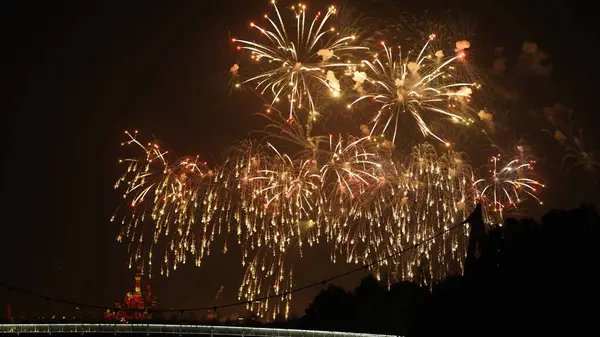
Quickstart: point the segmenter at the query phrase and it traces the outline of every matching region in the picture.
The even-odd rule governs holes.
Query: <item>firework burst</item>
[[[240,82],[238,86],[251,83],[261,95],[269,93],[272,97],[269,105],[276,105],[282,98],[286,100],[289,112],[288,122],[292,124],[297,118],[297,112],[302,109],[308,112],[307,122],[310,126],[316,119],[318,114],[315,102],[316,98],[314,91],[325,89],[334,97],[338,97],[341,92],[340,84],[334,72],[336,69],[348,67],[348,62],[343,62],[342,57],[344,53],[367,48],[353,45],[356,36],[340,36],[333,27],[328,26],[329,18],[336,13],[336,8],[332,5],[323,16],[319,11],[313,19],[307,18],[306,5],[302,4],[292,7],[295,30],[289,28],[290,23],[286,24],[277,5],[272,1],[276,14],[274,19],[265,14],[268,29],[251,22],[250,27],[257,29],[263,37],[263,43],[233,38],[239,49],[249,51],[251,59],[261,65],[261,72]]]
[[[362,68],[366,68],[368,72],[355,72],[359,77],[354,80],[366,83],[360,87],[361,96],[348,105],[348,109],[362,101],[371,101],[378,105],[379,109],[371,121],[371,134],[384,135],[391,132],[391,140],[395,143],[401,117],[405,114],[410,114],[416,122],[420,131],[426,136],[431,136],[449,146],[450,143],[434,133],[428,125],[425,119],[444,117],[453,122],[468,124],[473,123],[471,118],[466,112],[465,105],[470,99],[473,88],[478,88],[478,84],[457,81],[453,75],[454,64],[465,57],[464,51],[459,51],[455,56],[445,57],[443,51],[437,51],[434,55],[428,54],[428,47],[435,37],[433,33],[417,55],[413,56],[411,52],[403,56],[401,48],[388,47],[382,42],[383,49],[381,53],[375,55],[373,61],[362,60]],[[378,56],[382,53],[383,57]]]
[[[350,138],[345,145],[342,136],[335,142],[333,135],[329,135],[329,157],[320,170],[323,182],[333,184],[330,186],[324,186],[325,189],[330,191],[329,196],[341,203],[347,198],[354,199],[365,193],[372,186],[377,185],[380,179],[384,174],[378,153],[368,137],[358,138],[359,139]]]
[[[513,159],[506,163],[502,161],[502,155],[492,156],[490,162],[491,166],[488,171],[489,175],[487,177],[476,180],[473,185],[478,191],[479,198],[487,204],[489,211],[498,214],[501,220],[505,212],[512,209],[516,209],[518,204],[528,196],[536,200],[541,204],[541,200],[535,194],[538,188],[545,187],[542,183],[532,178],[534,172],[533,161],[526,163],[522,163],[520,159]]]
[[[128,165],[126,171],[115,184],[115,189],[125,184],[123,196],[132,212],[122,217],[121,223],[123,226],[117,240],[128,238],[131,257],[130,264],[137,263],[151,267],[154,248],[158,244],[161,237],[165,238],[165,254],[161,264],[161,273],[168,273],[170,269],[176,269],[178,264],[185,264],[188,252],[196,256],[196,263],[200,264],[201,260],[209,251],[215,232],[207,227],[213,215],[212,202],[214,200],[213,179],[214,172],[204,162],[200,162],[198,157],[182,157],[170,163],[168,151],[163,151],[158,143],[152,142],[145,145],[136,139],[137,131],[133,134],[126,131],[129,140],[121,145],[137,145],[143,155],[139,157],[119,161]],[[204,224],[202,232],[195,229],[198,224]],[[195,237],[199,232],[202,237]],[[116,214],[110,220],[115,220]]]

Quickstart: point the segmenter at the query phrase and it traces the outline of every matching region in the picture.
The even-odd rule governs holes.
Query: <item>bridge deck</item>
[[[83,323],[81,324],[74,323],[70,324],[0,324],[0,334],[19,334],[23,333],[27,334],[31,333],[42,334],[94,334],[98,333],[107,334],[167,334],[217,336],[266,337],[393,337],[389,335],[324,331],[284,329],[274,328],[230,326],[183,325],[149,324],[91,324]]]

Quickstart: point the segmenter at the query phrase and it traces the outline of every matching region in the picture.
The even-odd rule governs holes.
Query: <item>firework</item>
[[[244,141],[231,148],[221,164],[211,168],[197,157],[174,157],[156,142],[144,144],[129,132],[126,145],[136,145],[140,154],[121,161],[128,166],[114,188],[122,188],[128,207],[118,239],[130,242],[131,264],[140,264],[151,274],[157,250],[161,272],[165,274],[192,259],[198,266],[210,253],[217,236],[224,237],[224,254],[232,240],[241,247],[244,273],[238,292],[239,299],[248,301],[248,308],[263,316],[289,315],[295,262],[304,250],[321,241],[331,247],[331,260],[368,265],[378,278],[386,271],[395,280],[416,280],[429,285],[449,274],[461,272],[468,238],[468,226],[449,232],[449,226],[465,219],[479,201],[483,199],[485,210],[500,216],[528,196],[536,199],[535,190],[543,185],[536,180],[532,160],[520,149],[519,157],[503,165],[501,156],[492,157],[489,177],[478,178],[465,154],[443,147],[441,152],[426,142],[413,147],[396,143],[403,115],[411,115],[422,133],[448,145],[449,141],[434,132],[434,123],[451,121],[468,125],[472,122],[468,105],[472,92],[478,85],[460,80],[453,70],[463,57],[468,41],[458,41],[456,54],[447,58],[441,50],[430,55],[432,36],[418,53],[406,53],[387,46],[371,61],[356,62],[363,47],[356,45],[354,36],[337,34],[327,23],[337,10],[333,7],[308,19],[305,6],[292,7],[295,24],[284,24],[284,16],[273,2],[276,18],[265,17],[268,28],[250,24],[263,35],[263,42],[233,39],[257,64],[256,73],[237,85],[252,84],[259,93],[270,95],[264,141]],[[331,96],[340,96],[342,88],[334,70],[351,76],[360,95],[348,107],[359,107],[359,102],[371,101],[380,109],[370,117],[370,125],[360,125],[362,136],[311,134],[312,125],[317,122],[317,101],[324,90]],[[398,254],[437,234],[435,239],[407,253]],[[282,112],[273,105],[285,98],[289,111]],[[305,112],[306,127],[296,122],[300,112]],[[238,76],[241,67],[236,64],[229,72]],[[255,302],[259,297],[277,295],[267,301]]]
[[[239,237],[239,242],[243,242],[252,249],[266,245],[279,246],[283,251],[287,240],[295,235],[300,235],[300,228],[298,224],[315,215],[320,179],[313,160],[293,160],[288,156],[279,152],[273,145],[268,144],[266,149],[248,142],[234,153],[221,171],[222,184],[229,192],[220,194],[221,209],[225,218],[234,220],[238,227],[236,231]]]
[[[473,186],[478,190],[479,198],[487,204],[489,211],[499,214],[500,220],[506,211],[512,209],[516,209],[518,204],[527,196],[531,197],[536,200],[541,204],[541,200],[535,194],[538,188],[545,186],[538,181],[531,178],[532,174],[534,161],[527,163],[522,163],[519,158],[511,160],[507,163],[503,163],[501,154],[490,158],[491,167],[488,171],[488,177],[479,179],[474,182]]]
[[[332,5],[323,16],[319,11],[313,19],[307,18],[306,5],[301,4],[292,8],[294,19],[294,24],[286,24],[277,5],[272,1],[277,16],[273,19],[265,14],[268,29],[251,22],[250,27],[257,29],[263,37],[263,43],[247,40],[233,39],[240,49],[248,51],[251,59],[261,65],[261,72],[240,82],[237,86],[252,83],[257,91],[262,95],[266,93],[272,95],[270,105],[274,105],[284,98],[289,111],[288,123],[296,121],[297,111],[302,109],[308,112],[307,121],[309,125],[316,119],[318,115],[314,91],[326,89],[332,97],[338,97],[342,91],[334,70],[347,67],[348,63],[342,60],[344,53],[367,48],[353,45],[355,35],[340,36],[333,27],[328,27],[328,22],[337,9]],[[296,29],[290,29],[289,25],[294,25]]]
[[[328,195],[341,203],[345,197],[354,199],[364,193],[373,185],[377,185],[380,179],[384,174],[378,153],[368,147],[374,148],[367,137],[356,139],[351,139],[345,145],[342,138],[334,142],[332,134],[329,137],[329,157],[321,169],[321,180],[326,183],[333,183],[329,186],[323,186],[329,191]]]
[[[372,197],[366,202],[360,202],[343,225],[338,228],[338,239],[334,243],[340,254],[346,258],[346,262],[370,264],[381,259],[386,261],[382,264],[376,264],[371,267],[379,278],[384,270],[393,275],[396,280],[412,280],[419,279],[427,285],[449,273],[462,271],[462,251],[466,243],[465,232],[459,231],[445,235],[435,242],[422,247],[417,251],[406,254],[396,254],[404,249],[447,229],[449,225],[462,219],[476,206],[471,187],[472,171],[461,154],[454,152],[438,155],[431,145],[423,144],[415,147],[409,156],[402,161],[407,164],[403,167],[396,159],[390,158],[389,164],[383,166],[386,170],[386,179],[371,189]],[[384,258],[391,255],[395,256],[390,259]]]
[[[252,301],[261,296],[271,296],[277,294],[281,295],[264,301],[247,303],[246,308],[263,316],[268,316],[273,320],[280,314],[288,318],[292,296],[289,292],[293,287],[293,273],[291,265],[289,262],[289,256],[286,252],[263,249],[256,253],[248,263],[238,293],[238,298]]]
[[[530,164],[519,165],[517,159],[498,170],[496,156],[494,174],[498,181],[482,188],[483,179],[473,181],[474,174],[463,154],[449,150],[439,155],[430,144],[415,146],[408,157],[398,158],[369,137],[329,137],[327,144],[319,143],[315,152],[303,152],[306,157],[292,158],[269,143],[265,146],[247,140],[230,151],[223,165],[211,170],[193,156],[169,162],[167,153],[154,143],[143,145],[130,133],[130,140],[125,144],[137,144],[142,150],[142,158],[123,160],[130,165],[118,183],[126,182],[125,197],[132,202],[132,215],[125,219],[121,237],[128,237],[133,247],[132,259],[151,268],[154,246],[162,240],[166,242],[161,270],[169,271],[186,262],[188,256],[193,257],[198,265],[209,252],[215,236],[222,233],[226,238],[234,234],[243,250],[242,264],[246,270],[237,296],[251,302],[262,295],[283,294],[268,301],[248,304],[250,310],[272,317],[289,312],[293,282],[293,257],[307,243],[309,247],[321,239],[332,246],[332,262],[341,258],[350,263],[371,264],[448,229],[449,225],[463,219],[474,207],[478,196],[483,199],[496,197],[490,207],[497,210],[505,195],[512,200],[521,198],[518,190],[522,187],[530,194],[540,184],[526,177]],[[408,254],[401,254],[371,267],[378,278],[386,271],[394,275],[395,279],[418,280],[428,285],[447,274],[461,272],[467,237],[467,228],[444,235]],[[144,247],[144,219],[147,213],[152,223],[152,242]]]
[[[577,134],[570,137],[570,142],[564,144],[567,152],[562,161],[562,165],[563,169],[567,162],[571,162],[571,165],[565,170],[566,174],[569,174],[572,169],[581,168],[591,174],[594,180],[596,176],[596,170],[600,168],[600,161],[597,160],[598,155],[598,151],[590,151],[586,146],[586,145],[583,133],[583,129],[579,129]]]
[[[151,273],[155,244],[166,242],[160,270],[167,274],[191,257],[198,265],[210,252],[215,236],[235,234],[243,250],[243,264],[246,271],[238,294],[241,299],[254,300],[260,295],[286,293],[282,298],[250,305],[250,309],[265,315],[285,314],[289,307],[293,275],[290,254],[301,253],[304,244],[311,246],[321,238],[332,245],[332,261],[342,255],[347,262],[368,263],[394,253],[425,238],[464,216],[472,207],[465,186],[470,186],[468,166],[457,153],[450,152],[439,157],[431,145],[416,146],[409,158],[399,160],[368,137],[358,138],[332,137],[312,157],[292,159],[269,143],[265,146],[247,141],[230,151],[224,164],[211,171],[195,157],[185,157],[169,162],[169,153],[153,142],[143,146],[135,136],[128,133],[130,140],[124,144],[136,144],[142,151],[142,158],[122,160],[129,164],[125,175],[119,179],[118,184],[126,183],[124,197],[131,201],[132,214],[122,220],[124,225],[120,238],[127,237],[132,245],[132,263],[144,264]],[[431,257],[430,268],[441,265],[462,244],[458,237],[454,237],[439,246],[430,246],[418,253],[393,260],[373,270],[379,275],[384,268],[400,266],[398,277],[409,280],[417,276],[416,269],[424,264],[423,256]],[[152,241],[145,246],[143,234],[152,231]],[[452,260],[461,254],[454,253]]]
[[[401,116],[405,114],[410,114],[416,122],[420,131],[426,136],[431,136],[449,146],[450,143],[434,133],[428,125],[426,119],[442,117],[458,123],[469,124],[473,122],[471,118],[466,112],[465,105],[470,99],[472,88],[478,88],[477,84],[458,81],[453,74],[454,64],[465,57],[464,51],[460,51],[454,56],[446,58],[441,50],[432,55],[428,53],[428,48],[435,35],[431,35],[429,39],[414,58],[409,51],[404,57],[400,48],[387,47],[383,41],[383,58],[376,54],[373,61],[363,60],[362,65],[368,72],[355,72],[354,79],[360,87],[356,87],[362,95],[347,106],[351,108],[361,101],[371,101],[378,105],[379,109],[371,121],[371,129],[370,134],[382,135],[391,132],[391,140],[395,143]]]
[[[230,153],[220,171],[219,180],[223,187],[219,193],[220,215],[219,221],[226,222],[236,227],[229,229],[236,234],[238,244],[242,246],[243,254],[242,264],[246,270],[238,294],[240,299],[251,301],[262,295],[271,295],[287,291],[293,286],[293,275],[290,264],[285,261],[292,249],[301,250],[304,243],[311,243],[317,238],[314,218],[318,213],[318,203],[320,184],[320,177],[314,160],[301,158],[295,160],[282,153],[269,143],[265,146],[248,141],[243,143]],[[269,301],[252,303],[247,307],[263,316],[288,315],[291,293]]]
[[[165,238],[165,253],[161,266],[161,273],[169,273],[169,269],[176,269],[178,264],[185,264],[188,253],[193,252],[196,257],[196,263],[200,264],[201,260],[209,251],[215,232],[207,227],[213,214],[212,202],[214,198],[213,187],[213,172],[204,162],[200,162],[198,157],[183,157],[170,162],[168,151],[163,151],[158,143],[152,142],[145,145],[136,139],[137,131],[133,134],[126,131],[129,140],[121,145],[137,145],[142,153],[141,157],[120,160],[127,165],[126,173],[120,177],[115,185],[115,189],[126,183],[123,196],[132,211],[121,219],[122,229],[117,239],[128,238],[131,256],[130,267],[133,262],[151,267],[154,249],[161,237]],[[201,231],[195,227],[204,224]],[[116,214],[110,220],[115,220]],[[148,255],[143,254],[147,251]]]

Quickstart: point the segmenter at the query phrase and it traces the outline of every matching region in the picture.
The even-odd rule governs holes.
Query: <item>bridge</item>
[[[273,328],[228,326],[186,325],[154,324],[105,324],[72,323],[70,324],[0,324],[0,334],[45,334],[50,335],[55,334],[62,335],[66,334],[91,335],[99,334],[128,335],[187,335],[208,336],[212,337],[216,336],[263,337],[397,337],[390,335],[340,332]]]

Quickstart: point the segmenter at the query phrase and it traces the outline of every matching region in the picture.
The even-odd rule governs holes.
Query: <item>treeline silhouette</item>
[[[507,219],[503,226],[484,227],[479,208],[470,218],[470,239],[464,276],[450,276],[431,288],[408,282],[395,283],[389,288],[372,277],[366,277],[352,293],[332,284],[320,293],[308,308],[304,317],[294,323],[298,328],[379,333],[410,336],[429,335],[512,335],[550,333],[554,335],[558,333],[594,333],[598,317],[600,278],[596,275],[600,265],[600,219],[596,210],[587,205],[570,211],[551,211],[542,217],[541,223],[528,219],[519,220]]]

